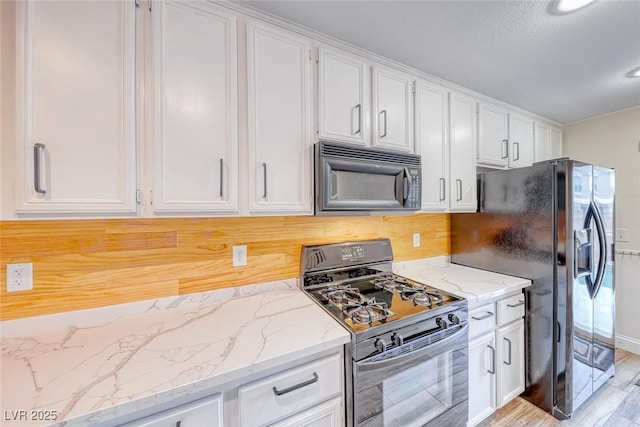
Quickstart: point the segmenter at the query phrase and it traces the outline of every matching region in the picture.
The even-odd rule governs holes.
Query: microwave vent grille
[[[352,147],[336,144],[320,143],[320,155],[326,157],[348,158],[378,163],[382,163],[403,164],[409,166],[414,166],[419,167],[421,164],[420,156],[406,153],[398,153],[368,148]]]

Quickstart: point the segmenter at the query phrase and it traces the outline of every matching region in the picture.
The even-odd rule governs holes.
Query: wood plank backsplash
[[[0,319],[5,320],[89,308],[295,277],[299,276],[299,260],[301,245],[389,237],[393,245],[395,260],[407,260],[449,254],[449,214],[415,214],[410,216],[342,217],[325,218],[309,217],[203,218],[11,221],[0,221],[0,274],[1,284]],[[6,293],[6,263],[33,262],[35,290],[12,293]],[[241,267],[231,267],[233,245],[247,245],[248,265]],[[412,236],[416,232],[421,233],[421,246],[413,249]]]

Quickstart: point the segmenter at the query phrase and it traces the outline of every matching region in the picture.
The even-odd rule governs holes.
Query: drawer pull
[[[290,387],[282,390],[278,390],[274,385],[273,390],[273,391],[275,395],[280,396],[291,392],[304,387],[312,384],[318,381],[319,378],[317,373],[313,372],[313,378],[311,379]]]
[[[514,304],[507,304],[507,307],[513,308],[521,306],[525,304],[525,302],[521,300],[519,300],[518,303]]]
[[[494,313],[487,311],[486,314],[478,317],[476,316],[472,316],[472,319],[477,320],[483,320],[493,316],[494,314]]]

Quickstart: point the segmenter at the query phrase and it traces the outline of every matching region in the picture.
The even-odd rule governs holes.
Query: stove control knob
[[[393,333],[393,334],[391,337],[392,342],[397,346],[402,346],[403,344],[403,338],[400,334],[396,333]]]
[[[454,324],[460,324],[460,320],[458,316],[456,314],[452,313],[451,312],[448,316],[449,321]]]
[[[445,319],[439,317],[437,318],[436,319],[436,325],[442,329],[447,329],[448,325],[447,321]]]
[[[387,345],[384,339],[380,338],[375,341],[374,344],[377,350],[381,353],[386,351],[387,347]]]

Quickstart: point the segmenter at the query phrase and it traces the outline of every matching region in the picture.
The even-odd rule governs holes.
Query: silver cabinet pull
[[[507,365],[511,365],[512,359],[511,352],[512,348],[512,344],[510,340],[508,338],[504,337],[503,339],[509,344],[508,357],[508,361],[502,361]]]
[[[177,421],[175,427],[181,427],[181,421]]]
[[[46,194],[46,190],[42,188],[41,183],[41,161],[40,163],[41,154],[46,148],[44,144],[39,143],[35,143],[34,146],[34,188],[37,193],[42,194]]]
[[[487,345],[487,347],[491,350],[492,354],[492,359],[491,370],[487,370],[487,372],[491,374],[495,374],[496,372],[496,358],[495,347],[494,349],[491,345]]]
[[[266,163],[262,163],[263,171],[263,196],[261,197],[266,198],[267,196],[267,165]]]
[[[219,160],[220,170],[220,184],[219,195],[222,199],[223,195],[223,191],[224,169],[224,162],[222,158]]]
[[[501,152],[502,159],[504,159],[508,158],[508,141],[507,139],[503,139],[502,141]]]
[[[483,320],[493,316],[494,314],[494,313],[487,311],[486,314],[479,317],[475,316],[472,316],[472,319],[477,320]]]
[[[383,120],[384,126],[384,131],[380,136],[380,138],[383,138],[387,136],[387,114],[386,110],[382,110],[379,114],[380,116],[384,115],[384,122]]]
[[[507,304],[507,307],[513,308],[521,306],[525,304],[525,302],[521,300],[519,300],[518,303],[514,304]]]
[[[520,157],[519,156],[519,144],[518,142],[514,142],[513,147],[514,145],[514,161],[518,161]]]
[[[446,186],[445,188],[446,183],[445,178],[439,178],[440,184],[440,201],[444,201],[446,197]]]
[[[357,123],[358,125],[357,129],[353,134],[355,135],[360,133],[361,131],[361,104],[358,104],[353,108],[357,109],[358,115],[358,119]]]
[[[461,201],[463,197],[462,196],[462,180],[460,179],[456,179],[456,190],[457,194],[456,201]]]
[[[278,390],[274,385],[273,390],[273,391],[275,395],[280,396],[291,392],[304,387],[312,384],[318,381],[319,377],[317,373],[313,371],[313,378],[305,381],[298,384],[282,390]]]

